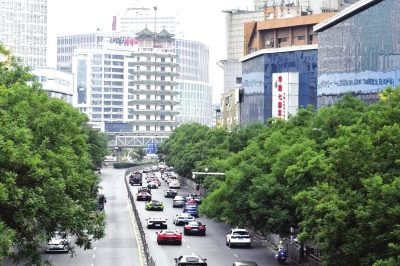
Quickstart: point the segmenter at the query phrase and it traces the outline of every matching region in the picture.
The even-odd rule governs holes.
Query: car
[[[173,208],[178,207],[183,207],[185,204],[186,203],[184,198],[180,196],[175,196],[175,198],[173,200]]]
[[[185,203],[183,209],[183,213],[187,213],[195,217],[199,217],[198,208],[198,207],[197,203],[187,203],[189,202]]]
[[[202,203],[202,199],[201,198],[198,194],[194,193],[187,195],[185,198],[186,201],[189,202],[194,202],[198,204],[201,204]]]
[[[147,167],[142,170],[143,173],[147,173],[151,172],[150,168]]]
[[[141,191],[137,193],[136,196],[137,201],[151,201],[152,199],[152,195],[149,193],[145,191]]]
[[[169,183],[169,188],[180,188],[180,182],[176,180],[171,180]]]
[[[153,181],[151,181],[147,184],[147,188],[152,189],[153,188],[158,189],[158,185],[157,182]]]
[[[161,202],[157,200],[150,200],[152,201],[145,202],[145,209],[148,210],[158,210],[163,211],[164,207],[164,206],[163,202]]]
[[[188,224],[190,222],[195,221],[195,218],[189,214],[187,213],[179,213],[175,215],[173,219],[173,223],[176,225],[184,224]]]
[[[258,264],[256,262],[252,261],[237,261],[233,263],[233,266],[258,266]]]
[[[138,192],[146,192],[150,194],[151,194],[151,189],[147,187],[140,187],[139,189],[138,187]]]
[[[196,255],[192,254],[193,255],[184,255],[174,259],[176,264],[174,265],[177,266],[207,266],[206,259]]]
[[[193,222],[190,222],[186,225],[184,227],[184,235],[194,234],[198,235],[202,235],[205,236],[206,234],[206,225],[205,225],[200,222],[196,221],[191,221]]]
[[[247,230],[239,227],[238,227],[234,229],[230,229],[226,234],[226,245],[230,247],[231,248],[235,246],[245,246],[249,248],[251,247],[251,239],[250,235]]]
[[[147,220],[147,228],[149,229],[153,228],[158,229],[167,229],[167,220],[166,218],[156,217],[151,217],[145,220]]]
[[[142,178],[139,172],[134,172],[136,173],[132,173],[129,177],[129,182],[131,186],[136,185],[140,185],[141,187],[142,183]]]
[[[71,237],[64,233],[59,233],[61,232],[56,231],[50,239],[50,240],[46,245],[46,252],[68,252],[69,242],[70,244]]]
[[[168,190],[164,190],[164,197],[167,198],[175,198],[175,197],[178,193],[178,191],[176,190],[170,189],[166,189]]]
[[[158,166],[153,165],[152,167],[151,165],[151,171],[156,172],[154,171],[158,171]]]
[[[173,244],[182,245],[182,233],[181,233],[176,230],[163,230],[159,232],[156,232],[157,236],[157,242],[159,245],[164,244]]]

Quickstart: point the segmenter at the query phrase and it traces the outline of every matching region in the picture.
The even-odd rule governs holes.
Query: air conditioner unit
[[[268,46],[272,43],[270,41],[266,41],[265,45],[266,44]]]

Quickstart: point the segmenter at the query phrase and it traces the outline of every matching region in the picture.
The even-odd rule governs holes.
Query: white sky
[[[245,9],[252,10],[253,6],[253,0],[203,0],[199,1],[187,0],[115,0],[108,1],[104,0],[70,0],[66,1],[58,0],[48,0],[48,66],[56,68],[56,56],[57,35],[72,34],[88,32],[93,32],[100,28],[104,31],[111,31],[112,18],[113,16],[138,2],[141,6],[151,8],[157,5],[158,11],[156,12],[168,15],[174,15],[179,11],[180,22],[182,30],[185,34],[185,38],[201,42],[207,44],[210,49],[210,82],[214,88],[213,99],[213,103],[219,102],[220,95],[223,93],[223,71],[215,62],[226,58],[225,23],[225,14],[220,11],[226,9]]]

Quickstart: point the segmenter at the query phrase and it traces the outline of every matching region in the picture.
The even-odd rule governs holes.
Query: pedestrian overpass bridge
[[[108,142],[108,148],[116,148],[120,149],[125,148],[144,148],[148,147],[148,144],[160,144],[164,142],[169,138],[170,133],[165,133],[153,132],[155,133],[147,132],[137,132],[133,133],[106,133],[110,136],[115,136],[115,139]]]

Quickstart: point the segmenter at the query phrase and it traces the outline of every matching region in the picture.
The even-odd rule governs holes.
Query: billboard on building
[[[48,68],[35,68],[32,72],[36,76],[36,80],[42,84],[44,90],[48,91],[57,92],[68,95],[73,95],[73,74],[63,72],[56,69]]]
[[[272,80],[273,81],[272,88],[272,117],[278,117],[284,120],[287,120],[289,114],[294,115],[296,114],[299,107],[299,73],[295,72],[285,72],[283,73],[272,73]]]

